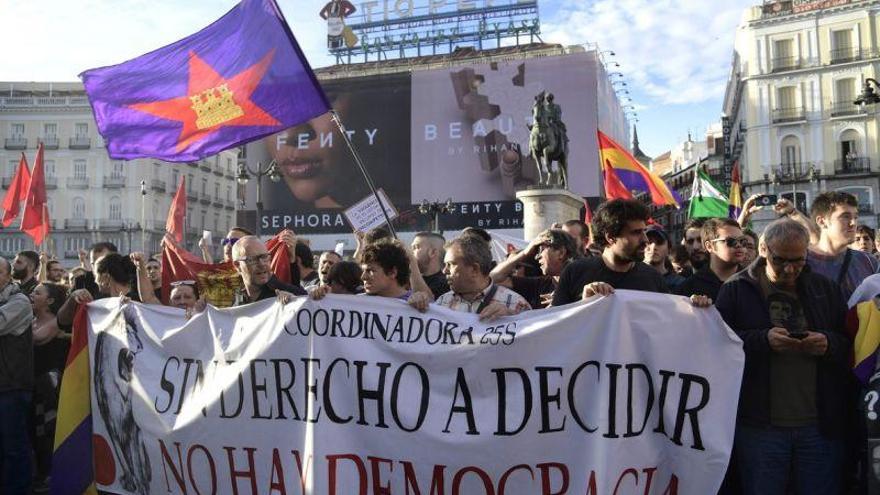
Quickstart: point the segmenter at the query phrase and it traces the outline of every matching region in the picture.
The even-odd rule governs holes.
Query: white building
[[[731,72],[724,100],[724,113],[730,123],[730,154],[740,162],[746,194],[759,193],[776,194],[794,201],[800,209],[807,210],[816,194],[829,190],[841,190],[855,194],[859,198],[862,223],[877,226],[878,178],[879,173],[876,107],[857,107],[853,102],[860,93],[867,78],[876,78],[880,54],[878,50],[878,16],[880,1],[837,0],[833,2],[819,2],[811,0],[773,0],[747,10],[737,31]]]
[[[218,240],[233,223],[237,204],[235,181],[237,151],[228,151],[201,161],[185,164],[174,164],[147,159],[124,161],[110,160],[98,131],[81,83],[0,83],[0,131],[5,137],[0,153],[3,194],[7,190],[23,151],[32,167],[38,143],[43,142],[47,193],[52,229],[45,249],[68,266],[76,263],[77,251],[97,241],[112,241],[124,252],[145,248],[150,254],[158,251],[171,201],[181,176],[186,176],[188,192],[187,240],[193,246],[204,230],[211,230]],[[34,248],[32,240],[18,230],[20,218],[10,228],[0,229],[0,256],[9,257],[19,250]]]

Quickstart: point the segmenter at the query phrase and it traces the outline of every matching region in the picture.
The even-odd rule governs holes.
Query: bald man
[[[271,255],[263,242],[255,236],[245,236],[238,239],[232,247],[231,256],[236,270],[241,276],[243,283],[243,288],[236,293],[234,307],[277,296],[282,303],[288,302],[295,296],[307,295],[306,291],[301,286],[284,283],[275,277],[271,267]]]
[[[411,245],[412,252],[426,285],[429,287],[435,298],[437,298],[449,291],[449,287],[446,277],[442,272],[445,252],[444,246],[446,241],[444,237],[436,233],[430,232],[419,232],[415,236]]]

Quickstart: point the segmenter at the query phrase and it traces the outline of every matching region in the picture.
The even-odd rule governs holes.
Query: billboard
[[[521,204],[515,200],[515,191],[535,184],[538,170],[529,154],[529,127],[536,94],[550,92],[561,109],[569,140],[569,189],[582,196],[598,196],[600,191],[596,129],[601,114],[609,114],[607,102],[598,103],[595,55],[589,52],[560,56],[537,57],[490,63],[463,63],[443,68],[320,81],[377,186],[383,188],[400,214],[394,225],[402,231],[427,229],[432,219],[418,213],[417,205],[423,201],[454,201],[454,212],[440,218],[444,231],[472,225],[487,228],[522,228]],[[250,167],[276,159],[283,177],[279,184],[264,181],[262,226],[266,232],[288,227],[303,233],[338,233],[351,231],[341,212],[368,195],[368,189],[339,132],[327,115],[248,145],[247,158]],[[247,197],[253,205],[253,190]]]

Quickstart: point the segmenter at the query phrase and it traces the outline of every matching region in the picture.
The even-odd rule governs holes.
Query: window
[[[85,219],[86,215],[85,200],[81,197],[76,197],[73,199],[72,210],[74,219]]]
[[[44,160],[44,174],[46,178],[51,178],[55,177],[56,168],[54,160]]]
[[[777,108],[781,110],[796,109],[795,87],[791,86],[786,87],[778,88],[777,93]]]
[[[124,178],[124,162],[120,161],[114,161],[112,165],[111,174],[112,178]]]
[[[850,129],[843,132],[840,137],[840,158],[849,159],[857,158],[859,154],[859,144],[860,140],[859,135],[856,131]]]
[[[45,123],[43,126],[43,136],[46,138],[53,138],[57,137],[57,123]]]
[[[172,182],[171,187],[176,188],[178,187],[179,181],[179,171],[173,168],[171,171],[172,177]]]
[[[226,193],[226,201],[228,202],[232,202],[232,186],[227,186]]]
[[[12,138],[17,139],[22,139],[24,135],[25,129],[25,125],[22,123],[14,123],[10,125],[10,133]]]
[[[773,42],[773,55],[772,68],[775,70],[782,70],[796,67],[797,63],[796,55],[794,52],[792,39],[786,39],[782,40],[777,40]]]
[[[781,163],[784,165],[793,165],[799,163],[801,156],[799,139],[794,136],[787,136],[782,140],[781,147]]]
[[[4,177],[11,179],[14,175],[17,168],[19,164],[19,160],[9,160],[5,173]]]
[[[215,200],[219,200],[220,198],[220,184],[217,182],[215,182],[214,185],[214,196]]]
[[[83,180],[87,180],[87,163],[85,159],[75,159],[74,162],[74,179]]]
[[[835,102],[842,105],[845,104],[854,108],[853,102],[855,99],[855,78],[846,78],[835,81]]]
[[[854,53],[852,43],[852,29],[846,29],[844,30],[836,30],[831,32],[832,52],[831,61],[841,61],[852,60],[854,57]]]
[[[858,204],[858,211],[861,213],[868,213],[873,211],[871,192],[871,188],[866,186],[850,186],[848,187],[843,187],[838,189],[839,192],[845,192],[851,194],[856,197]]]
[[[208,230],[207,217],[207,211],[203,210],[201,212],[201,228],[204,230]]]
[[[84,138],[88,137],[88,123],[75,123],[74,133],[76,138]]]
[[[232,164],[232,160],[231,158],[227,158],[226,161],[226,171],[231,174],[233,169]]]
[[[208,179],[206,178],[202,178],[201,192],[203,196],[207,196],[208,184]]]
[[[121,202],[119,197],[114,196],[110,199],[109,206],[109,219],[114,220],[122,220],[122,207]]]
[[[215,232],[219,232],[220,228],[220,222],[219,213],[214,213],[213,226],[213,231]]]
[[[191,192],[195,191],[193,183],[194,179],[194,175],[192,174],[188,174],[187,179],[187,191]]]
[[[805,214],[809,213],[808,204],[808,198],[806,192],[796,191],[798,192],[788,192],[780,194],[780,198],[786,199],[792,202],[799,211]]]
[[[154,163],[153,166],[153,179],[158,181],[161,177],[161,167],[158,163]]]

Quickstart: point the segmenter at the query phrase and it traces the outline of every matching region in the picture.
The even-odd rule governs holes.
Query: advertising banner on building
[[[714,309],[695,309],[685,298],[619,290],[612,296],[566,307],[529,312],[485,324],[472,315],[435,307],[421,314],[395,298],[330,296],[318,302],[302,297],[284,306],[273,300],[233,309],[210,309],[187,320],[180,309],[132,304],[121,306],[116,298],[89,305],[89,345],[92,379],[91,399],[98,488],[113,493],[224,493],[357,494],[378,493],[495,494],[716,493],[725,472],[731,448],[744,357],[740,342]]]
[[[552,95],[567,134],[569,189],[582,196],[599,196],[598,150],[595,137],[600,115],[608,115],[608,95],[597,96],[597,70],[593,52],[567,55],[525,58],[489,63],[458,63],[445,68],[356,77],[322,78],[321,82],[377,186],[384,189],[401,214],[394,224],[401,230],[420,230],[428,227],[430,218],[418,213],[416,206],[423,201],[454,201],[456,210],[440,219],[446,231],[472,225],[491,229],[522,228],[522,207],[515,199],[516,190],[536,184],[538,175],[535,160],[529,155],[530,127],[536,95]],[[278,184],[264,182],[262,227],[271,231],[287,227],[303,233],[351,232],[341,212],[370,193],[340,134],[327,115],[247,146],[247,159],[252,167],[276,159],[283,177]]]

